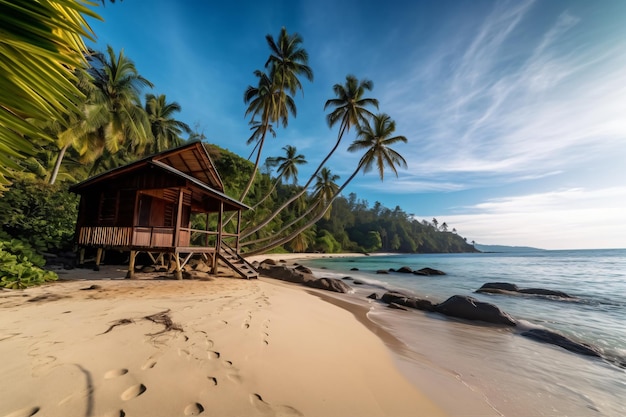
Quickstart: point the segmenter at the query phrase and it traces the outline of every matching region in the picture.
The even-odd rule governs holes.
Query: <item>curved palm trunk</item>
[[[281,179],[283,177],[283,173],[281,173],[276,179],[276,180],[273,186],[269,192],[258,202],[252,207],[253,211],[255,209],[260,205],[273,193]]]
[[[246,186],[239,199],[239,201],[243,201],[247,195],[251,187],[254,182],[260,161],[263,146],[266,135],[268,128],[269,118],[269,114],[264,114],[264,126],[263,133],[259,142],[259,148],[257,154],[253,171],[249,181]],[[225,223],[228,223],[232,218],[231,218]]]
[[[285,237],[277,239],[265,246],[254,250],[245,254],[247,256],[261,254],[289,242],[305,230],[312,226],[323,217],[326,212],[335,199],[336,199],[362,168],[362,164],[359,164],[353,173],[325,205],[319,213],[306,223]]]
[[[49,184],[52,185],[54,184],[58,175],[62,161],[66,152],[70,145],[70,143],[69,143],[65,145],[64,145],[59,152],[59,153],[55,162],[55,165],[51,174],[50,181],[49,179]]]
[[[300,216],[281,228],[281,229],[272,236],[267,237],[253,240],[241,243],[241,247],[249,246],[253,244],[261,243],[269,240],[273,238],[278,235],[280,235],[288,230],[293,226],[304,219],[314,211],[318,207],[320,203],[316,202]],[[327,208],[323,211],[326,212]]]
[[[338,139],[335,145],[320,164],[304,186],[301,191],[293,196],[284,203],[276,210],[255,227],[249,230],[242,231],[241,238],[243,239],[250,236],[265,226],[271,221],[287,207],[303,195],[311,184],[321,169],[337,149],[347,128],[347,124],[342,124]]]

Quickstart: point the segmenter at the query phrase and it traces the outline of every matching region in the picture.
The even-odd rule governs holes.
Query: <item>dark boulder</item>
[[[435,275],[446,275],[446,273],[440,270],[435,269],[427,267],[412,272],[415,273],[413,274],[420,275],[428,276]]]
[[[394,291],[390,291],[386,293],[381,297],[381,301],[391,304],[395,304],[420,310],[427,311],[435,311],[435,307],[431,301],[409,296],[405,294],[398,292]]]
[[[353,280],[353,278],[348,276],[341,278],[344,280],[349,280],[347,281]]]
[[[267,265],[264,261],[260,266],[258,270],[260,274],[273,278],[289,282],[296,283],[304,283],[308,281],[314,280],[315,278],[312,274],[301,272],[289,267],[280,265]]]
[[[518,292],[519,290],[518,286],[514,284],[502,282],[494,282],[490,283],[485,283],[475,292],[480,293],[492,293],[513,292]]]
[[[473,297],[456,295],[451,297],[442,303],[435,306],[435,311],[445,315],[470,320],[474,320],[497,324],[502,324],[510,326],[516,326],[515,320],[496,306],[492,304],[479,301]]]
[[[406,266],[404,266],[395,271],[397,272],[400,273],[412,273],[413,271],[410,267]]]
[[[560,291],[538,288],[527,288],[529,289],[519,288],[516,284],[501,282],[495,282],[491,283],[487,283],[481,286],[476,292],[481,293],[509,294],[514,293],[530,295],[534,295],[555,297],[569,299],[575,298],[564,292]]]
[[[268,258],[261,262],[263,264],[273,265],[277,265],[277,263],[274,259]]]
[[[402,306],[395,303],[390,303],[388,306],[388,308],[405,311],[408,311],[408,309]]]
[[[377,269],[376,274],[387,274],[390,272],[386,270],[378,270]]]
[[[314,288],[335,292],[342,293],[346,293],[351,291],[351,287],[350,287],[341,280],[332,278],[321,278],[319,279],[315,279],[310,281],[306,281],[304,284],[309,287]]]
[[[358,285],[363,285],[364,283],[363,281],[355,280],[354,279],[353,284]]]
[[[312,274],[312,272],[309,268],[302,265],[299,265],[295,267],[295,271],[296,269],[297,271],[309,274]]]
[[[545,289],[537,288],[531,288],[527,289],[520,289],[519,292],[525,294],[535,295],[548,296],[563,298],[576,298],[566,293],[561,291]]]
[[[349,270],[353,271],[359,271],[359,268],[354,267]]]
[[[378,299],[378,295],[377,293],[373,293],[366,297],[369,299],[377,300]]]
[[[521,335],[540,342],[552,344],[572,352],[583,355],[597,357],[601,357],[601,353],[598,348],[582,343],[577,342],[555,332],[543,329],[532,329],[521,333]]]

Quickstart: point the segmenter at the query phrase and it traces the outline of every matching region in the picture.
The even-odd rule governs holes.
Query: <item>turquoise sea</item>
[[[353,285],[355,292],[350,297],[362,299],[374,291],[381,295],[387,290],[398,290],[439,303],[453,295],[468,295],[496,305],[518,320],[522,329],[545,328],[600,349],[605,359],[583,357],[552,345],[543,344],[521,336],[521,329],[509,329],[446,318],[436,313],[392,311],[379,302],[369,301],[369,318],[387,328],[412,349],[417,355],[455,375],[472,389],[480,392],[499,414],[503,415],[562,416],[626,416],[626,249],[609,250],[533,251],[510,253],[390,255],[315,259],[302,262],[314,270],[315,275],[339,278],[352,277],[365,285]],[[487,282],[509,282],[524,288],[542,288],[562,291],[576,298],[570,300],[548,297],[478,294],[473,292]],[[379,270],[397,269],[405,265],[415,270],[427,267],[443,270],[446,276],[423,276],[399,273],[377,274]]]

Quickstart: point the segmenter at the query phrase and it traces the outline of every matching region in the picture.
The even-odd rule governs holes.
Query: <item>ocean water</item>
[[[415,356],[456,377],[473,390],[481,394],[497,414],[511,416],[626,416],[626,250],[579,250],[575,251],[534,251],[511,253],[393,255],[347,258],[322,258],[304,262],[316,275],[339,278],[348,277],[361,281],[366,285],[353,285],[355,292],[352,296],[363,300],[372,291],[381,295],[386,290],[398,290],[439,303],[453,295],[468,295],[496,305],[519,321],[520,325],[515,329],[450,319],[435,313],[413,312],[398,312],[387,308],[382,303],[371,301],[368,317],[389,330],[412,350]],[[529,328],[543,328],[557,332],[579,342],[595,346],[602,351],[604,359],[584,357],[555,346],[537,342],[520,335],[521,331]],[[479,294],[473,292],[487,282],[509,282],[524,288],[542,288],[562,291],[576,298],[570,300],[549,297]],[[414,270],[429,267],[445,271],[445,276],[423,276],[399,273],[377,274],[378,270],[397,269],[406,265]],[[428,394],[429,386],[421,386],[425,390]]]

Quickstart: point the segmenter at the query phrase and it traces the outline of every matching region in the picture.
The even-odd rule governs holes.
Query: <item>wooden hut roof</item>
[[[69,188],[71,191],[79,193],[84,189],[93,185],[138,169],[147,165],[152,162],[160,162],[189,177],[193,178],[216,191],[223,194],[224,188],[222,181],[211,159],[202,142],[197,141],[147,157],[124,166],[116,168],[90,178]]]
[[[181,172],[175,168],[168,165],[160,161],[151,161],[150,164],[167,171],[177,176],[187,180],[207,194],[225,203],[224,211],[228,211],[240,209],[248,210],[250,207],[232,198],[221,192],[217,191],[191,176]]]

